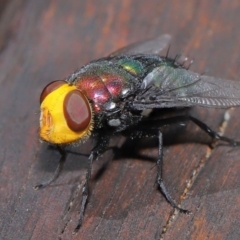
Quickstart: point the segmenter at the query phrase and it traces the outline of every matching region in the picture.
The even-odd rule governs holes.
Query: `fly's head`
[[[91,106],[88,100],[84,94],[73,85],[69,85],[67,82],[59,80],[60,81],[55,81],[47,85],[43,90],[40,97],[40,109],[41,113],[40,118],[40,138],[45,141],[55,144],[68,144],[83,140],[90,136],[93,125],[93,115]]]

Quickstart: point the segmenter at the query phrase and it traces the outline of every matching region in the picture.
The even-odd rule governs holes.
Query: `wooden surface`
[[[202,73],[208,71],[208,75],[237,80],[240,75],[240,33],[239,29],[240,17],[240,4],[238,0],[226,1],[208,0],[196,1],[187,0],[183,2],[175,0],[165,1],[126,0],[120,1],[39,0],[20,0],[18,1],[1,1],[0,34],[0,187],[0,239],[145,239],[239,239],[240,231],[240,149],[216,144],[209,148],[211,140],[194,125],[188,124],[186,128],[177,129],[177,132],[169,131],[164,152],[164,178],[167,188],[176,201],[181,201],[182,206],[192,211],[191,216],[175,213],[159,192],[154,184],[156,179],[156,169],[154,161],[145,161],[131,154],[133,148],[138,149],[137,143],[127,141],[123,146],[121,155],[115,158],[100,175],[98,171],[104,162],[111,158],[111,154],[107,154],[94,164],[91,193],[82,228],[77,235],[71,235],[76,224],[80,207],[82,183],[85,177],[87,158],[71,154],[59,179],[48,188],[37,191],[33,190],[34,185],[49,178],[53,173],[59,158],[59,154],[38,141],[39,96],[44,86],[52,80],[64,78],[79,67],[91,60],[104,56],[128,43],[165,33],[172,34],[171,56],[181,52],[195,60],[192,70]],[[240,139],[240,109],[228,110],[201,109],[191,109],[191,114],[201,119],[217,131],[224,131],[225,135]],[[146,145],[142,145],[141,154],[151,157],[157,157],[156,143],[152,146],[145,141]],[[89,142],[75,151],[88,153],[93,145]],[[224,115],[227,111],[231,119],[224,121]]]

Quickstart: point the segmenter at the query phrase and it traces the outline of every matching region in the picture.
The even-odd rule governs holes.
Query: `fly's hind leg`
[[[204,131],[211,137],[215,139],[223,141],[228,143],[234,146],[239,146],[240,144],[240,142],[233,139],[228,138],[224,136],[219,135],[219,134],[206,125],[206,124],[199,120],[191,116],[186,116],[186,118],[190,120],[198,126]]]
[[[150,120],[146,121],[145,125],[145,127],[147,123],[150,127],[151,126],[163,127],[167,125],[176,124],[182,122],[191,121],[195,124],[205,132],[211,137],[215,139],[223,141],[228,143],[234,146],[240,146],[240,141],[236,141],[233,139],[223,136],[219,135],[216,131],[212,130],[210,127],[200,120],[196,118],[189,115],[178,115],[180,116],[176,116],[162,119],[158,119]]]

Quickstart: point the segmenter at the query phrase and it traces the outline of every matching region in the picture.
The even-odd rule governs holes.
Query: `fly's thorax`
[[[82,91],[92,103],[93,109],[97,115],[103,111],[113,111],[117,108],[117,104],[123,99],[129,95],[133,90],[135,86],[137,81],[133,74],[134,71],[139,71],[136,65],[134,69],[127,66],[125,62],[123,63],[125,67],[122,67],[118,64],[110,62],[102,61],[104,62],[91,63],[86,67],[80,71],[77,77],[74,81],[75,86]],[[128,70],[124,69],[128,67]],[[131,70],[132,74],[129,74]]]
[[[101,59],[90,63],[81,68],[81,69],[70,76],[67,81],[73,84],[86,95],[92,105],[95,115],[98,115],[103,112],[107,111],[116,111],[118,108],[120,103],[125,101],[130,96],[134,95],[140,87],[144,78],[156,65],[163,62],[162,58],[156,56],[134,55],[132,56],[124,56]]]
[[[91,106],[86,96],[73,85],[69,85],[66,81],[55,81],[46,86],[43,91],[40,98],[40,108],[41,112],[40,119],[40,138],[45,141],[55,144],[67,144],[82,140],[87,138],[91,133],[93,125],[93,115]]]

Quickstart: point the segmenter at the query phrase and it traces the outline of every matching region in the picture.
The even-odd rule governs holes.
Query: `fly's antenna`
[[[36,111],[38,112],[34,112],[34,115],[39,115],[40,113],[40,111]],[[40,131],[40,126],[38,126],[37,131],[38,134]]]

